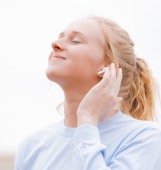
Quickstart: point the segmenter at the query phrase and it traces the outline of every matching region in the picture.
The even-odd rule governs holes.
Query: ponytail
[[[154,120],[155,116],[154,116],[155,111],[154,92],[154,87],[156,87],[156,83],[153,77],[152,76],[151,70],[149,68],[147,64],[144,60],[140,58],[136,58],[136,68],[134,72],[133,79],[133,80],[130,85],[130,92],[127,100],[126,98],[121,105],[121,110],[126,113],[129,114],[135,118],[142,120]]]

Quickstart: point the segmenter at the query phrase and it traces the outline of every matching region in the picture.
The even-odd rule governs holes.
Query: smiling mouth
[[[52,55],[50,58],[50,60],[66,60],[66,58],[60,55]]]

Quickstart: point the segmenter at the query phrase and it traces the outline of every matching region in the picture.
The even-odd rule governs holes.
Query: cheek
[[[103,62],[103,51],[97,47],[84,46],[84,47],[78,49],[74,49],[72,55],[73,55],[72,60],[76,63],[83,64],[85,67],[85,65],[89,65],[90,66],[99,64]]]
[[[83,52],[81,57],[80,55],[76,60],[77,61],[72,62],[75,64],[71,64],[71,71],[73,71],[73,74],[78,75],[76,76],[81,77],[83,76],[84,78],[91,79],[91,78],[96,76],[98,71],[99,71],[101,66],[102,66],[102,62],[99,60],[93,57],[96,57],[92,55],[87,55],[87,53],[83,55]]]

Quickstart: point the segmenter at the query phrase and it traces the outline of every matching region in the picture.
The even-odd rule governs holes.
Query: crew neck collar
[[[73,137],[74,132],[76,128],[77,127],[71,128],[73,127],[69,127],[64,124],[64,118],[61,120],[60,120],[58,128],[58,133],[63,136],[69,137]],[[108,119],[103,121],[99,122],[97,126],[99,130],[103,129],[105,126],[106,125],[110,126],[118,120],[118,116],[119,118],[121,113],[120,111],[117,111],[117,113]]]

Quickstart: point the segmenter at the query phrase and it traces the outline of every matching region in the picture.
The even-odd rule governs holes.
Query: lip
[[[63,56],[59,54],[51,54],[50,59],[51,60],[65,60],[67,59]]]

